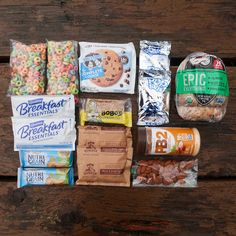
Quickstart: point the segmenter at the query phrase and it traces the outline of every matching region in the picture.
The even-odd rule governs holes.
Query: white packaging
[[[34,119],[28,118],[16,118],[12,117],[12,124],[14,136],[14,149],[15,151],[32,149],[37,150],[75,150],[76,131],[75,126],[75,122],[74,117],[70,117],[64,118],[65,117],[41,118]]]
[[[40,117],[61,116],[65,116],[66,113],[68,115],[66,116],[71,116],[71,117],[75,115],[75,105],[74,96],[72,95],[60,95],[56,96],[42,95],[36,95],[34,96],[11,96],[11,99],[13,116],[16,117],[35,118]]]
[[[121,93],[134,94],[135,83],[136,73],[136,55],[135,48],[133,43],[121,44],[95,43],[89,42],[80,42],[80,56],[79,60],[80,70],[80,90],[83,92],[102,92]]]

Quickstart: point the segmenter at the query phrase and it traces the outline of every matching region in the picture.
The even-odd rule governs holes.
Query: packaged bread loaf
[[[176,78],[176,105],[178,113],[183,119],[188,120],[200,120],[212,122],[217,122],[221,120],[225,116],[228,101],[229,91],[228,80],[225,66],[221,59],[213,55],[201,52],[197,52],[189,55],[185,59],[180,65],[177,71]]]

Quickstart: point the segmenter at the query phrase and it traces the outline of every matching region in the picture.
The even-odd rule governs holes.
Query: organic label
[[[229,92],[228,81],[226,72],[222,70],[208,69],[188,69],[186,70],[178,71],[176,75],[176,93],[179,94],[205,94],[218,95],[229,96]]]

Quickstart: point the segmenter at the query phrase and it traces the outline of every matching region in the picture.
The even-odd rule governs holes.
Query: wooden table
[[[119,1],[91,0],[36,0],[1,0],[0,5],[0,73],[1,77],[0,96],[0,156],[1,160],[0,177],[0,235],[144,235],[184,235],[188,236],[209,235],[236,235],[236,127],[236,1],[230,0],[189,1],[159,0],[123,0]],[[10,98],[6,96],[9,80],[9,39],[15,39],[28,43],[44,41],[45,38],[57,40],[70,39],[81,41],[116,42],[123,42],[134,41],[138,53],[139,40],[143,39],[172,41],[171,61],[172,77],[173,82],[171,99],[170,126],[179,126],[198,127],[203,141],[199,156],[199,187],[194,189],[166,188],[127,188],[78,186],[72,187],[62,186],[37,187],[16,189],[16,170],[19,165],[18,153],[13,151],[13,140],[10,117],[11,113]],[[211,53],[223,58],[228,70],[230,89],[230,99],[227,113],[222,122],[215,124],[183,121],[177,114],[174,102],[175,87],[174,82],[176,67],[186,55],[194,51],[203,51]],[[136,123],[137,113],[136,95],[121,95],[125,97],[132,97],[134,125]],[[103,94],[98,96],[105,98],[121,96],[120,95]],[[136,132],[136,125],[133,129],[134,140]]]

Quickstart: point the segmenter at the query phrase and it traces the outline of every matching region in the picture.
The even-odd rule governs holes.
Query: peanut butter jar
[[[200,147],[200,136],[199,131],[195,128],[189,128],[167,127],[139,127],[138,130],[137,145],[136,149],[138,154],[143,155],[141,154],[150,155],[161,155],[182,156],[195,156],[199,153]]]

